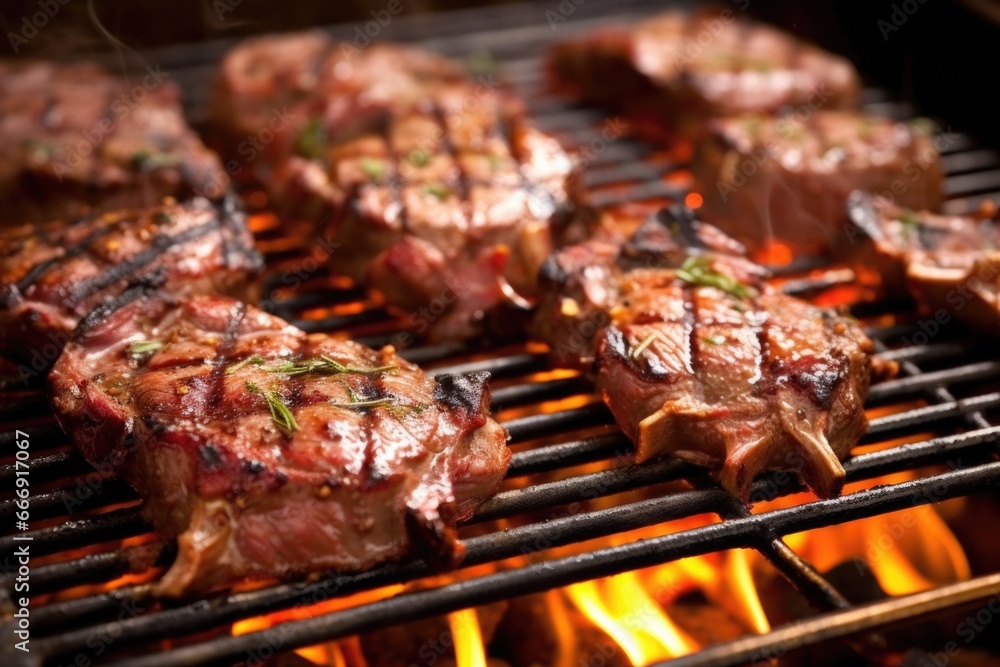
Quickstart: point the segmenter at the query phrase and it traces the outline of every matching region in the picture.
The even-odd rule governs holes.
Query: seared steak
[[[256,130],[275,106],[284,109],[288,127],[266,146],[254,168],[274,176],[266,181],[276,205],[307,234],[319,235],[339,247],[331,259],[334,269],[381,292],[390,306],[407,315],[417,334],[432,340],[469,338],[511,323],[510,314],[524,309],[534,293],[537,270],[577,211],[580,196],[576,165],[555,140],[530,126],[520,102],[501,91],[493,76],[474,79],[441,57],[394,45],[374,45],[357,54],[351,44],[326,43],[313,34],[251,40],[236,48],[223,61],[215,106],[217,125],[230,121],[228,135],[236,140]]]
[[[136,290],[116,305],[99,310],[82,323],[50,375],[53,403],[59,421],[89,462],[112,463],[146,500],[146,513],[160,534],[178,538],[178,557],[158,586],[162,594],[176,596],[233,583],[242,578],[281,578],[321,570],[359,571],[414,551],[445,566],[456,564],[464,552],[456,537],[456,522],[468,517],[504,476],[510,456],[504,431],[489,415],[488,374],[427,376],[388,347],[379,351],[321,334],[309,335],[255,308],[226,297],[197,297],[182,302]]]
[[[182,204],[168,204],[139,211],[122,211],[92,215],[74,222],[65,221],[8,228],[0,238],[0,355],[21,362],[17,372],[25,382],[47,371],[79,320],[105,301],[114,299],[134,285],[157,286],[179,296],[219,292],[250,299],[256,295],[254,276],[263,265],[244,217],[230,197],[213,204],[201,197]]]
[[[821,497],[836,495],[844,483],[843,460],[867,428],[863,404],[871,376],[892,370],[872,359],[872,345],[853,319],[777,292],[765,281],[766,271],[742,257],[740,246],[712,227],[696,220],[691,210],[678,205],[651,218],[617,253],[611,244],[592,242],[559,251],[545,263],[537,329],[558,355],[595,368],[597,385],[622,430],[635,442],[638,461],[666,452],[714,471],[725,488],[744,501],[749,498],[752,482],[763,471],[794,471]]]
[[[905,207],[934,209],[941,203],[943,174],[931,127],[923,120],[905,124],[849,112],[818,111],[802,119],[749,116],[714,121],[696,149],[692,166],[695,190],[704,196],[703,218],[755,249],[774,241],[790,242],[798,250],[809,253],[832,249],[838,253],[852,252],[844,206],[848,194],[856,188],[878,193]]]
[[[645,20],[631,26],[612,26],[556,46],[549,56],[549,73],[555,88],[577,99],[625,111],[636,121],[636,126],[643,135],[691,136],[697,133],[706,119],[748,113],[773,114],[784,108],[803,105],[840,109],[854,108],[859,94],[859,78],[849,61],[805,43],[777,29],[736,16],[732,9],[711,9],[692,12],[671,11]]]
[[[992,334],[1000,327],[1000,230],[996,220],[974,216],[944,215],[906,209],[880,198],[856,190],[848,199],[847,209],[854,226],[851,236],[855,250],[852,257],[862,278],[877,284],[883,294],[894,295],[909,292],[927,312],[932,312],[941,324],[953,316],[982,331]]]
[[[169,74],[152,67],[127,79],[113,75],[94,63],[59,64],[45,61],[6,61],[0,61],[0,224],[75,218],[95,207],[104,210],[158,205],[166,195],[182,200],[197,195],[221,197],[229,181],[217,156],[206,148],[186,124],[179,100],[179,87],[169,80]]]

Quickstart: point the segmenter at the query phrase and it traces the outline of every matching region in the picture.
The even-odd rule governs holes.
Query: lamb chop
[[[492,75],[473,78],[442,57],[396,45],[373,45],[356,54],[353,45],[330,42],[311,33],[246,41],[225,57],[218,81],[214,116],[233,141],[256,131],[277,106],[291,119],[250,165],[264,176],[274,203],[301,235],[324,238],[337,248],[331,260],[334,269],[380,292],[421,337],[432,340],[466,339],[504,328],[519,330],[516,316],[531,304],[538,268],[582,209],[577,165],[555,141],[530,125],[521,102],[504,93]]]
[[[855,188],[877,193],[904,207],[935,209],[943,200],[943,174],[937,146],[945,146],[946,135],[934,136],[934,126],[922,118],[907,124],[851,112],[817,111],[804,118],[748,116],[722,119],[710,123],[704,139],[697,145],[692,165],[694,189],[705,197],[700,216],[756,250],[774,240],[790,242],[797,250],[811,254],[829,250],[842,255],[853,252],[847,231],[850,227],[843,208],[848,195]]]
[[[942,325],[954,317],[982,331],[993,333],[1000,324],[1000,230],[995,219],[978,216],[945,215],[903,208],[882,198],[856,190],[848,198],[847,211],[854,226],[851,230],[856,270],[866,281],[876,283],[883,295],[896,296],[909,292],[925,311],[933,313],[938,323]]]
[[[849,61],[802,42],[780,30],[736,16],[734,10],[713,8],[690,12],[670,11],[627,26],[608,27],[556,46],[549,55],[549,72],[553,87],[575,99],[624,111],[634,122],[639,133],[648,137],[672,138],[697,136],[705,120],[748,113],[773,114],[790,107],[849,109],[856,105],[860,87],[859,77]]]
[[[262,259],[254,249],[254,241],[234,198],[228,197],[213,203],[201,197],[182,204],[170,203],[143,210],[92,214],[81,220],[24,225],[6,229],[0,240],[0,355],[18,363],[15,373],[26,383],[44,374],[57,357],[76,324],[104,301],[113,300],[135,285],[157,286],[179,296],[219,292],[253,300],[256,294],[255,276],[262,267]]]
[[[620,427],[636,445],[635,458],[641,462],[665,452],[712,470],[726,489],[744,501],[750,497],[752,481],[764,471],[793,471],[822,498],[838,494],[844,482],[843,460],[868,426],[862,404],[872,375],[890,374],[893,368],[872,358],[873,346],[852,318],[778,292],[766,282],[767,272],[743,257],[742,247],[717,229],[696,219],[691,209],[677,205],[648,220],[622,247],[599,240],[561,250],[546,262],[542,272],[543,291],[537,316],[537,331],[559,357],[596,373],[596,384]]]
[[[116,76],[94,63],[59,64],[54,62],[1,60],[0,65],[0,224],[35,222],[76,218],[95,208],[101,211],[158,205],[166,195],[182,200],[198,195],[216,198],[224,194],[230,180],[219,160],[186,124],[180,103],[180,88],[169,79],[169,73],[152,67],[129,78]]]
[[[161,595],[180,596],[232,583],[243,578],[283,578],[322,570],[359,571],[408,554],[420,555],[443,567],[456,565],[464,553],[455,529],[495,488],[505,474],[510,456],[504,430],[489,417],[488,373],[428,377],[388,347],[377,351],[323,334],[308,335],[278,318],[229,297],[203,296],[180,301],[136,287],[83,321],[50,375],[56,417],[85,457],[96,465],[113,465],[146,500],[145,512],[160,535],[178,538],[178,557],[158,585]]]

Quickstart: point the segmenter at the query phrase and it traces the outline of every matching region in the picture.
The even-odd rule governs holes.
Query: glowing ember
[[[697,209],[701,207],[703,203],[703,198],[700,194],[692,192],[686,195],[684,201],[685,204],[692,209]]]

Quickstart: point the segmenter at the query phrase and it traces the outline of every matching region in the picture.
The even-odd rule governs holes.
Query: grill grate
[[[997,488],[1000,475],[997,444],[1000,440],[1000,360],[983,359],[983,345],[960,330],[947,328],[929,341],[913,343],[920,328],[910,303],[874,303],[857,308],[882,354],[901,362],[902,376],[871,388],[869,406],[888,408],[872,421],[862,446],[907,437],[914,443],[858,455],[845,465],[849,481],[866,481],[891,472],[923,470],[923,476],[905,483],[869,488],[840,498],[752,514],[709,481],[701,470],[673,459],[622,465],[630,446],[584,380],[569,373],[553,374],[542,351],[517,340],[489,347],[455,344],[407,349],[403,354],[434,373],[487,370],[494,375],[493,403],[511,434],[515,451],[508,478],[523,483],[488,500],[474,516],[463,569],[698,515],[714,514],[720,521],[694,529],[527,564],[236,637],[223,633],[235,621],[433,575],[422,561],[388,565],[369,572],[223,594],[194,602],[155,601],[152,583],[122,583],[108,592],[58,596],[31,611],[32,653],[25,655],[4,644],[0,656],[30,665],[69,664],[83,655],[90,663],[166,667],[231,663],[327,640],[696,555],[737,548],[758,550],[824,616],[702,651],[675,662],[680,665],[742,665],[776,648],[801,647],[869,631],[889,622],[969,605],[994,594],[1000,575],[984,577],[924,594],[856,607],[783,542],[786,535]],[[137,570],[167,566],[173,548],[155,543],[120,548],[120,540],[149,535],[135,493],[122,481],[90,469],[56,427],[40,393],[21,392],[4,397],[18,412],[18,421],[5,423],[0,441],[0,482],[13,481],[14,426],[32,434],[32,521],[43,526],[30,532],[33,559],[50,558],[32,569],[32,593],[61,593],[78,586],[105,584]],[[540,126],[575,146],[597,137],[605,117],[598,111],[567,106],[543,93],[538,57],[548,42],[614,19],[630,20],[656,9],[650,0],[591,0],[554,31],[546,21],[545,6],[515,5],[438,15],[430,23],[398,16],[379,37],[415,41],[457,57],[486,49],[502,62],[502,73],[527,100]],[[307,263],[310,249],[284,236],[267,217],[260,216],[258,238],[268,258],[270,303],[275,311],[308,331],[342,331],[371,346],[398,340],[397,321],[358,289]],[[592,157],[587,178],[596,205],[653,210],[657,204],[685,196],[684,162],[636,142],[620,138]],[[1000,156],[962,135],[945,156],[949,212],[969,212],[1000,190]],[[145,54],[184,82],[192,117],[198,118],[214,63],[230,43],[221,41]],[[624,501],[607,508],[521,522],[502,531],[487,522],[555,511],[570,504],[686,479],[691,490]],[[785,269],[784,290],[807,296],[851,281],[846,270],[806,271]],[[13,535],[0,537],[4,561],[0,605],[11,605]],[[869,89],[864,96],[870,109],[902,117],[912,111]],[[769,497],[799,491],[797,484],[764,479],[755,490]],[[603,460],[618,464],[551,482],[545,476]],[[9,494],[0,501],[0,517],[11,526],[15,507]],[[354,25],[330,29],[337,36],[352,38]],[[173,650],[159,653],[163,639],[181,640]],[[4,628],[3,643],[14,635]]]

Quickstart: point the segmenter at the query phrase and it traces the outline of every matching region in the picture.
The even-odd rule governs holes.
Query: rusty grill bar
[[[32,607],[32,653],[14,652],[9,628],[3,629],[0,659],[32,665],[69,664],[80,654],[95,664],[175,667],[239,662],[263,645],[288,650],[404,622],[692,556],[736,548],[758,550],[823,615],[692,654],[673,664],[705,667],[746,664],[778,647],[799,648],[876,629],[885,624],[970,605],[995,593],[1000,576],[993,575],[917,595],[856,607],[783,542],[787,535],[1000,487],[1000,361],[965,331],[951,327],[918,343],[919,321],[910,303],[865,303],[856,309],[882,354],[901,363],[900,377],[872,387],[868,406],[888,406],[919,398],[925,405],[874,418],[862,445],[930,431],[936,438],[856,456],[845,465],[849,481],[868,480],[887,473],[932,467],[936,470],[909,482],[871,488],[838,498],[753,514],[713,484],[701,470],[673,459],[617,466],[556,481],[540,481],[500,493],[478,509],[470,524],[523,515],[676,480],[688,480],[693,489],[467,537],[465,568],[701,514],[714,513],[721,521],[703,527],[529,564],[235,637],[224,632],[235,621],[433,574],[422,561],[387,565],[368,572],[217,595],[201,601],[156,602],[150,582]],[[77,586],[109,582],[135,569],[134,559],[145,547],[116,548],[117,540],[149,533],[135,493],[121,480],[92,470],[67,444],[38,391],[0,393],[0,457],[13,461],[15,426],[32,434],[32,520],[52,524],[30,532],[33,559],[102,544],[92,552],[33,567],[32,593],[58,592]],[[541,413],[539,404],[591,392],[589,384],[579,376],[535,381],[531,375],[550,370],[544,353],[517,340],[482,348],[460,344],[406,349],[403,354],[435,373],[486,369],[494,375],[493,408],[528,410],[526,414],[504,420],[516,449],[507,478],[535,475],[626,456],[631,444],[612,425],[610,413],[595,396],[581,407]],[[585,146],[598,136],[605,117],[599,110],[571,107],[544,94],[538,57],[548,42],[597,25],[608,18],[634,19],[658,8],[648,0],[590,0],[554,32],[546,21],[543,6],[518,5],[441,14],[426,22],[399,16],[379,38],[411,40],[456,57],[486,49],[502,62],[501,73],[528,101],[540,126],[572,145]],[[273,310],[308,331],[342,331],[371,346],[397,340],[397,322],[359,289],[338,283],[324,267],[310,268],[297,289],[289,290],[288,270],[301,270],[310,250],[270,225],[257,234],[270,268],[267,284]],[[662,201],[684,197],[683,165],[640,143],[620,138],[594,154],[586,177],[596,205]],[[1000,156],[962,135],[945,154],[949,212],[968,212],[1000,191]],[[228,41],[148,53],[185,83],[191,115],[197,119],[214,65]],[[806,272],[785,268],[785,291],[809,295],[851,280],[850,271]],[[0,537],[0,611],[9,615],[15,542],[10,534]],[[865,96],[867,107],[900,118],[913,111],[869,89]],[[763,479],[755,486],[760,498],[800,491],[796,484]],[[214,629],[220,636],[190,641],[161,654],[159,641],[186,639]],[[169,547],[143,561],[153,568],[166,566],[174,555]],[[11,526],[15,507],[10,493],[0,499],[0,516]],[[6,486],[15,478],[12,462],[0,465],[0,481]],[[94,637],[112,638],[100,656],[94,655]],[[352,38],[354,25],[331,28],[335,36]],[[527,448],[522,444],[555,436],[559,441]],[[334,312],[317,318],[309,311],[332,307]]]

